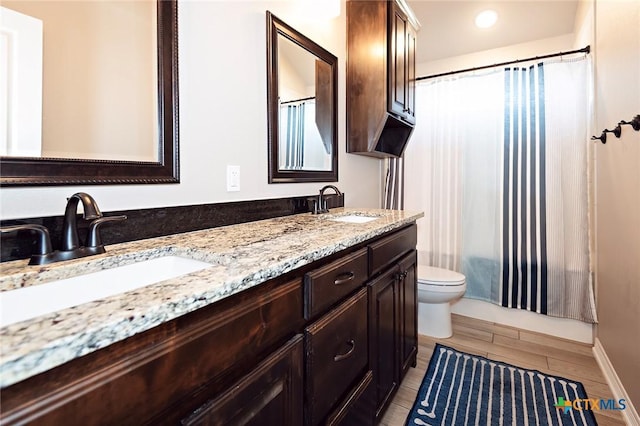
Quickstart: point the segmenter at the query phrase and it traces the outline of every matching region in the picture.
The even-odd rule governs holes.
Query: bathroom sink
[[[348,215],[344,215],[329,218],[329,220],[341,222],[354,223],[366,223],[377,219],[380,217],[375,216],[359,215],[352,214]]]
[[[103,270],[96,272],[8,291],[0,292],[0,327],[26,320],[45,314],[136,289],[203,269],[213,265],[209,263],[178,256],[170,255]]]

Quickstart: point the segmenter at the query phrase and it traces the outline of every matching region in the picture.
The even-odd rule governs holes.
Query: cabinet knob
[[[401,280],[407,277],[408,275],[408,271],[402,271],[404,272],[400,272],[394,275],[397,280]]]

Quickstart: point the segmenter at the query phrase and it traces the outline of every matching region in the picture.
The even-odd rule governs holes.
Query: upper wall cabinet
[[[348,51],[347,72],[347,152],[380,157],[398,157],[402,155],[415,123],[415,64],[416,32],[419,24],[404,1],[400,0],[388,1],[358,1],[347,1],[347,47]]]

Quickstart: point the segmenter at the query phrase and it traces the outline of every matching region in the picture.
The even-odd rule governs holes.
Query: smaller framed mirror
[[[267,11],[267,71],[268,143],[269,183],[316,182],[334,182],[338,180],[337,124],[337,58],[332,54]]]

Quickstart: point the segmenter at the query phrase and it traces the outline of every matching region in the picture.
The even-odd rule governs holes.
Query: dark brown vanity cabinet
[[[393,234],[374,243],[369,246],[372,272],[381,271],[379,275],[368,284],[369,296],[369,351],[375,386],[376,419],[379,420],[395,393],[408,368],[416,365],[417,349],[417,300],[416,253],[415,249],[416,237],[416,227],[415,225]]]
[[[4,425],[116,424],[251,425],[373,425],[395,391],[406,369],[415,363],[416,350],[415,303],[415,260],[416,228],[414,224],[361,243],[173,320],[5,388],[1,392],[0,423]]]
[[[346,110],[347,120],[347,152],[379,157],[400,157],[412,132],[415,121],[415,64],[416,30],[410,19],[406,3],[393,0],[348,0],[347,5],[347,46],[348,56],[346,68],[347,100]]]
[[[302,421],[303,357],[302,330],[304,326],[301,277],[284,276],[235,295],[171,321],[3,389],[0,423],[4,425],[22,424],[47,425],[80,424],[84,425],[103,424],[126,425],[195,424],[228,425],[239,419],[260,424],[300,425]],[[259,423],[262,417],[269,419],[269,423]]]

